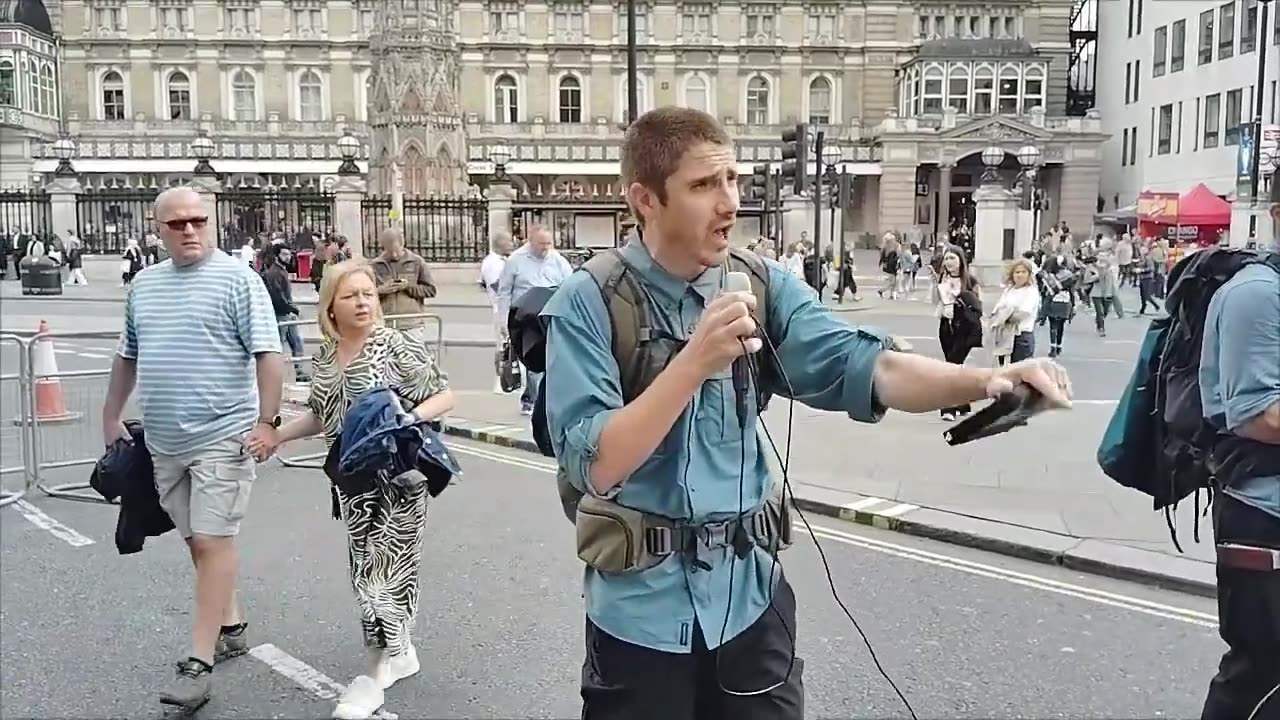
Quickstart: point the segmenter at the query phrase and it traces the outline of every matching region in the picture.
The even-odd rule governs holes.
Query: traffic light
[[[753,166],[752,171],[752,176],[749,183],[749,188],[750,194],[753,199],[759,199],[763,201],[767,207],[770,200],[770,169],[768,164],[758,164]]]
[[[781,138],[783,143],[782,152],[783,163],[781,172],[782,176],[794,178],[794,193],[800,195],[804,193],[808,186],[808,179],[810,159],[809,154],[809,129],[807,123],[798,123],[794,128],[783,132]]]

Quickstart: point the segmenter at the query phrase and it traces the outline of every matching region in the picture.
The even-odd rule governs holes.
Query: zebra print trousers
[[[386,649],[394,656],[408,651],[416,619],[419,597],[419,579],[428,497],[425,484],[409,489],[391,487],[380,479],[376,487],[368,492],[349,496],[336,489],[342,517],[347,527],[350,574],[352,586],[360,608],[363,638],[366,647]]]

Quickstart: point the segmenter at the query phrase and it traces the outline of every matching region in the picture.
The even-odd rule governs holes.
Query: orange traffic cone
[[[34,394],[35,402],[34,413],[36,421],[43,423],[53,423],[71,421],[79,418],[81,414],[69,412],[66,405],[60,380],[52,338],[48,335],[49,331],[47,322],[42,319],[38,327],[36,345],[32,358],[32,374],[35,390]]]

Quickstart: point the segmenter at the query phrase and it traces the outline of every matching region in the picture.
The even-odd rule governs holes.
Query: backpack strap
[[[599,288],[610,319],[612,352],[617,363],[624,403],[629,403],[644,390],[642,374],[647,365],[648,342],[653,336],[646,294],[634,278],[634,271],[624,258],[620,249],[615,248],[595,255],[581,265],[579,269],[591,275]]]

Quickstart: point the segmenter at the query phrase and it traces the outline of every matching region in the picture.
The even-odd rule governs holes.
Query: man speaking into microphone
[[[789,395],[815,409],[844,412],[855,421],[878,422],[888,408],[920,414],[996,396],[1023,382],[1042,393],[1047,407],[1069,407],[1070,389],[1064,370],[1047,360],[1030,360],[996,369],[969,368],[895,351],[885,332],[845,324],[822,307],[812,290],[778,264],[729,247],[740,198],[733,142],[713,116],[688,108],[662,108],[644,114],[629,127],[623,141],[620,176],[639,232],[615,254],[600,254],[567,280],[542,311],[547,324],[545,399],[551,443],[566,479],[581,496],[576,519],[579,556],[585,560],[586,652],[581,681],[584,719],[799,720],[803,717],[803,660],[794,656],[796,600],[775,556],[791,521],[776,518],[776,491],[756,429],[763,397]]]

